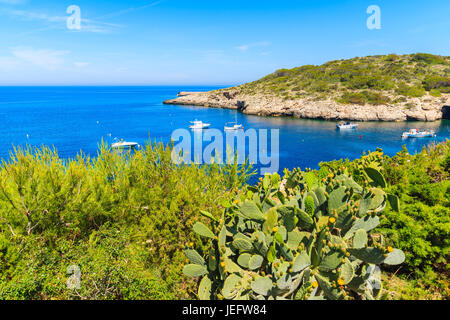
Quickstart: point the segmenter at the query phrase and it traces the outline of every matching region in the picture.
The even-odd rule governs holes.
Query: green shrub
[[[103,146],[95,160],[83,155],[68,161],[60,159],[56,152],[48,148],[36,149],[16,149],[9,162],[3,162],[0,172],[0,299],[163,299],[186,298],[192,283],[182,280],[181,266],[185,259],[182,253],[185,243],[196,240],[191,233],[191,227],[197,221],[200,208],[209,210],[213,214],[220,215],[222,199],[235,195],[249,176],[248,167],[233,165],[174,165],[171,159],[171,148],[157,144],[147,146],[131,155],[117,153]],[[70,265],[78,265],[82,272],[81,289],[77,291],[66,289],[67,271]]]
[[[423,82],[425,89],[429,91],[433,89],[437,89],[441,92],[445,92],[448,93],[450,88],[450,77],[446,76],[447,77],[434,75],[432,76],[426,77]]]
[[[430,95],[436,97],[441,97],[442,95],[440,91],[436,89],[431,89],[430,91]]]
[[[396,91],[399,94],[404,96],[413,97],[421,97],[426,93],[424,88],[418,85],[413,86],[409,86],[405,83],[403,82],[399,84],[398,85]]]
[[[416,53],[418,54],[413,54],[411,57],[411,61],[418,62],[423,62],[427,64],[448,64],[448,61],[443,57],[435,55],[424,53]]]

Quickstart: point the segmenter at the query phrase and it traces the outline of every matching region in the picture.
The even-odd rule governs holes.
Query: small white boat
[[[188,127],[191,129],[198,130],[206,129],[210,127],[210,124],[208,123],[203,123],[202,121],[196,120],[195,121],[191,121],[192,125]]]
[[[338,129],[356,129],[358,126],[358,124],[354,124],[350,122],[342,122],[336,125]]]
[[[112,146],[113,149],[131,149],[137,147],[139,147],[139,144],[136,142],[129,142],[121,140],[120,142],[113,143]]]
[[[237,122],[233,122],[231,123],[226,123],[224,127],[224,130],[227,131],[234,131],[244,129],[243,125],[239,124],[235,123]]]
[[[417,129],[411,129],[407,132],[405,132],[402,134],[402,138],[417,138],[434,137],[436,136],[435,132],[431,130],[420,131]]]

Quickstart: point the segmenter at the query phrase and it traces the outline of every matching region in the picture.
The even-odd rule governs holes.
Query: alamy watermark
[[[81,287],[81,272],[80,268],[76,265],[72,265],[67,268],[66,273],[71,275],[67,280],[66,284],[68,289],[74,290],[76,289],[80,289]]]
[[[225,131],[225,134],[221,131],[217,129],[197,130],[177,129],[171,134],[171,139],[174,144],[171,156],[173,162],[177,164],[189,163],[204,164],[210,164],[214,163],[219,164],[231,164],[235,161],[239,164],[244,164],[247,159],[249,164],[258,164],[260,167],[260,174],[273,173],[279,171],[279,129],[253,129],[230,131]]]
[[[381,10],[379,6],[375,5],[371,5],[366,9],[367,14],[371,14],[370,15],[367,20],[366,24],[368,29],[371,30],[377,29],[381,29]]]
[[[66,24],[68,29],[71,30],[80,30],[81,28],[81,10],[79,6],[75,5],[71,5],[67,7],[66,12],[66,13],[71,15],[67,18]]]

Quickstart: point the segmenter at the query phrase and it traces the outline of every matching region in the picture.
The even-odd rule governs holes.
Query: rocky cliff
[[[370,105],[340,104],[333,100],[323,100],[315,101],[311,99],[304,99],[286,100],[278,97],[261,94],[249,95],[242,94],[237,90],[226,90],[210,91],[212,92],[185,92],[177,98],[164,101],[165,104],[190,105],[219,108],[236,109],[246,114],[266,116],[290,116],[298,118],[335,120],[376,121],[404,121],[408,120],[433,121],[448,117],[450,108],[450,95],[446,94],[439,97],[426,96],[418,98],[411,98],[400,105]]]

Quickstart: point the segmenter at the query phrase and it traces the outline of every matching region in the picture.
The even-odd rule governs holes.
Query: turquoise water
[[[95,157],[101,138],[110,143],[116,138],[144,143],[149,139],[166,142],[170,140],[173,130],[188,127],[191,120],[198,119],[210,123],[213,128],[223,129],[224,124],[235,119],[236,111],[210,108],[184,106],[162,105],[163,100],[175,97],[179,91],[206,91],[217,87],[172,87],[0,87],[0,157],[7,160],[12,146],[23,146],[27,144],[34,146],[45,145],[55,146],[62,158],[74,157],[80,150]],[[411,153],[418,151],[426,144],[443,141],[450,137],[450,121],[446,120],[432,123],[410,122],[401,123],[379,122],[363,122],[357,130],[336,131],[335,122],[325,121],[251,116],[237,113],[237,121],[243,124],[246,129],[280,129],[279,157],[280,174],[283,168],[306,167],[316,168],[319,162],[342,158],[353,159],[360,156],[362,152],[380,147],[389,155],[394,155],[405,144]],[[438,134],[436,138],[402,140],[401,133],[411,128],[432,129]]]

